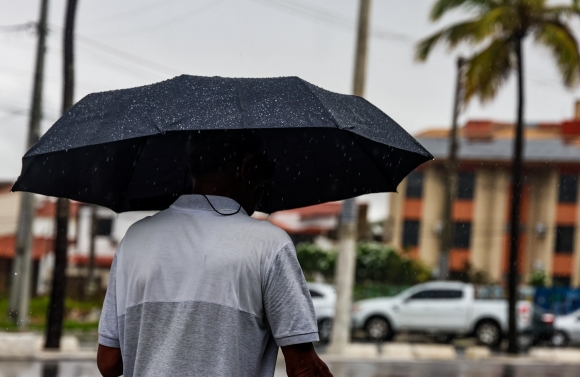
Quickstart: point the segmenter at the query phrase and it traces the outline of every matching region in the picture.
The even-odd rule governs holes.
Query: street
[[[574,365],[560,365],[532,364],[485,362],[459,360],[450,362],[397,362],[375,363],[364,362],[334,363],[329,366],[335,377],[418,377],[422,376],[437,377],[441,376],[450,377],[537,377],[543,376],[556,377],[565,377],[580,376],[580,369]],[[79,362],[69,361],[58,363],[58,373],[54,374],[54,364],[46,364],[44,375],[42,362],[10,361],[0,361],[0,377],[95,377],[100,376],[95,363],[86,361]],[[286,375],[283,365],[279,365],[276,370],[275,377],[282,377]]]

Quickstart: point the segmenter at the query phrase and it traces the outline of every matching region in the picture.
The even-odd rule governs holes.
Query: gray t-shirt
[[[235,215],[223,216],[215,212],[204,197],[199,195],[183,195],[168,209],[132,225],[118,248],[111,270],[110,280],[99,325],[99,344],[121,349],[124,366],[124,376],[236,376],[273,376],[279,346],[318,341],[317,325],[311,299],[291,241],[285,232],[268,222],[252,219],[242,209]],[[226,197],[208,196],[215,209],[222,213],[232,213],[238,210],[239,204]]]

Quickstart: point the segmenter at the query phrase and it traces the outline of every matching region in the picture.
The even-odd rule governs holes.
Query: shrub
[[[375,242],[362,242],[357,245],[356,270],[355,281],[357,285],[379,284],[408,285],[420,283],[430,279],[430,270],[420,262],[402,256],[391,247]],[[297,246],[297,256],[305,275],[310,281],[317,273],[329,280],[333,280],[337,254],[336,251],[325,251],[313,244],[300,242]]]

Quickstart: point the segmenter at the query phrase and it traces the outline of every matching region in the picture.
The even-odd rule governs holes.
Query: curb
[[[61,348],[58,350],[49,350],[43,349],[44,340],[42,336],[34,333],[0,333],[0,360],[64,360],[96,360],[96,351],[86,350],[81,350],[78,339],[74,336],[65,335],[61,339]]]

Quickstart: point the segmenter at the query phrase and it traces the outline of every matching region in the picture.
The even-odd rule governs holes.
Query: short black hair
[[[261,133],[257,130],[249,130],[245,129],[235,130],[229,130],[203,130],[190,132],[187,142],[187,149],[188,167],[192,178],[197,179],[211,173],[221,174],[226,173],[234,174],[240,166],[247,154],[261,155],[265,154],[264,145]]]

